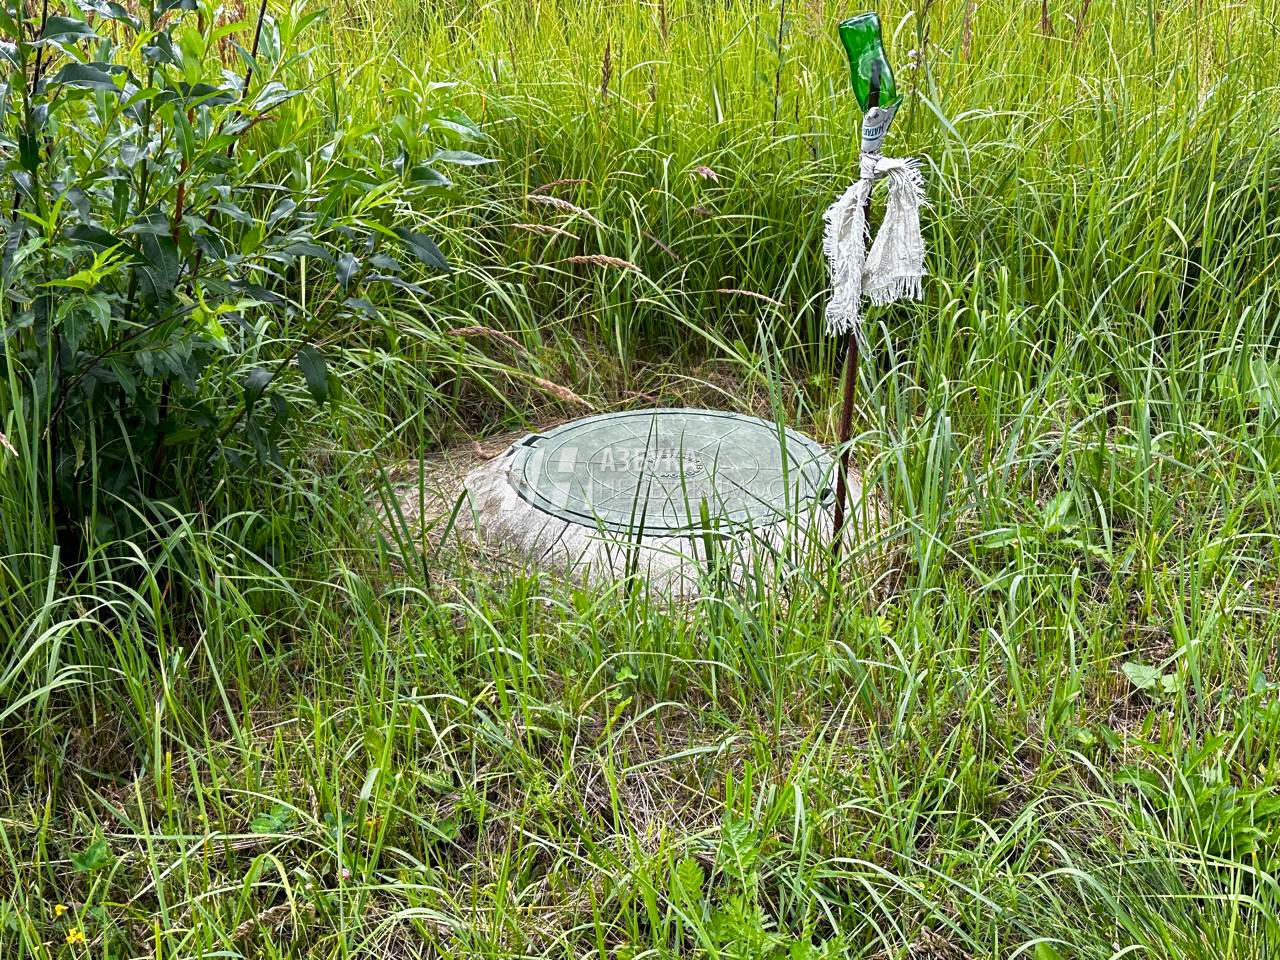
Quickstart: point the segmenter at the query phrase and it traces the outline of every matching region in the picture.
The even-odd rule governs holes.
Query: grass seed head
[[[619,258],[601,254],[591,254],[568,257],[562,262],[570,264],[582,264],[642,273],[639,266],[629,261]]]
[[[531,202],[563,212],[580,216],[587,220],[594,225],[603,228],[604,224],[589,211],[559,197],[545,195],[527,194],[526,199]]]
[[[571,232],[557,226],[545,224],[521,223],[513,223],[512,228],[542,236],[558,236],[570,239],[577,240],[577,236]]]

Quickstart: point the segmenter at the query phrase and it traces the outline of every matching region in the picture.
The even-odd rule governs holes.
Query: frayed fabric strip
[[[827,332],[830,336],[852,332],[861,337],[862,301],[864,296],[877,306],[905,299],[921,299],[924,271],[924,249],[920,226],[919,211],[924,202],[923,180],[918,161],[863,154],[860,161],[860,177],[825,212],[824,248],[831,279],[831,293],[826,310]],[[877,179],[887,180],[888,198],[883,222],[868,252],[869,227],[864,217],[865,204]]]

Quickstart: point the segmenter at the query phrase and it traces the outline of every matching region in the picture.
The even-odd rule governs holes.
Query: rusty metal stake
[[[840,466],[836,484],[836,499],[834,514],[832,551],[837,558],[841,550],[845,522],[850,453],[851,424],[859,358],[859,335],[857,330],[850,330],[846,336],[842,407],[838,429],[840,453]],[[872,74],[868,98],[868,110],[878,107],[880,96],[879,73],[877,69]],[[864,223],[869,230],[871,212],[871,197],[869,193],[864,208]]]
[[[834,511],[833,541],[832,548],[834,554],[838,556],[841,549],[845,519],[850,452],[849,446],[854,395],[856,386],[856,372],[859,356],[859,345],[857,333],[851,330],[847,335],[845,350],[843,397],[839,426],[840,467],[836,482],[836,501]]]

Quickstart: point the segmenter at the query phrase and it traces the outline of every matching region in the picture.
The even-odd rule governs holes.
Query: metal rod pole
[[[850,453],[849,446],[854,395],[856,386],[856,372],[859,356],[859,344],[857,334],[851,330],[846,338],[843,383],[843,398],[839,426],[840,467],[836,480],[836,499],[834,511],[833,541],[832,550],[838,556],[842,544],[847,496],[847,481],[850,464]]]
[[[850,330],[846,337],[843,385],[843,396],[838,431],[838,438],[840,450],[840,466],[836,481],[836,498],[834,514],[832,552],[837,557],[841,551],[846,515],[846,503],[848,496],[848,475],[850,464],[850,451],[851,425],[859,356],[859,344],[857,330]],[[868,98],[868,109],[878,107],[880,94],[878,70],[872,74]],[[871,197],[869,193],[864,206],[864,222],[869,230],[871,211]]]

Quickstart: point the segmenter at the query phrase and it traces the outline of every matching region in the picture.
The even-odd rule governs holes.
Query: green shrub
[[[406,226],[407,216],[449,181],[403,147],[390,183],[363,161],[355,143],[294,102],[324,93],[290,87],[306,54],[293,52],[318,13],[266,16],[265,3],[253,23],[223,23],[220,7],[191,0],[156,0],[148,10],[88,0],[78,7],[31,17],[24,4],[6,3],[0,15],[7,83],[0,94],[0,146],[14,191],[3,203],[5,237],[0,275],[0,318],[9,386],[0,414],[53,505],[52,525],[68,559],[84,555],[86,544],[135,532],[139,505],[169,497],[191,503],[228,464],[241,472],[288,460],[291,416],[299,402],[323,405],[334,399],[337,384],[321,348],[346,325],[376,314],[374,288],[426,293],[403,259],[440,273],[449,269],[433,239]]]

